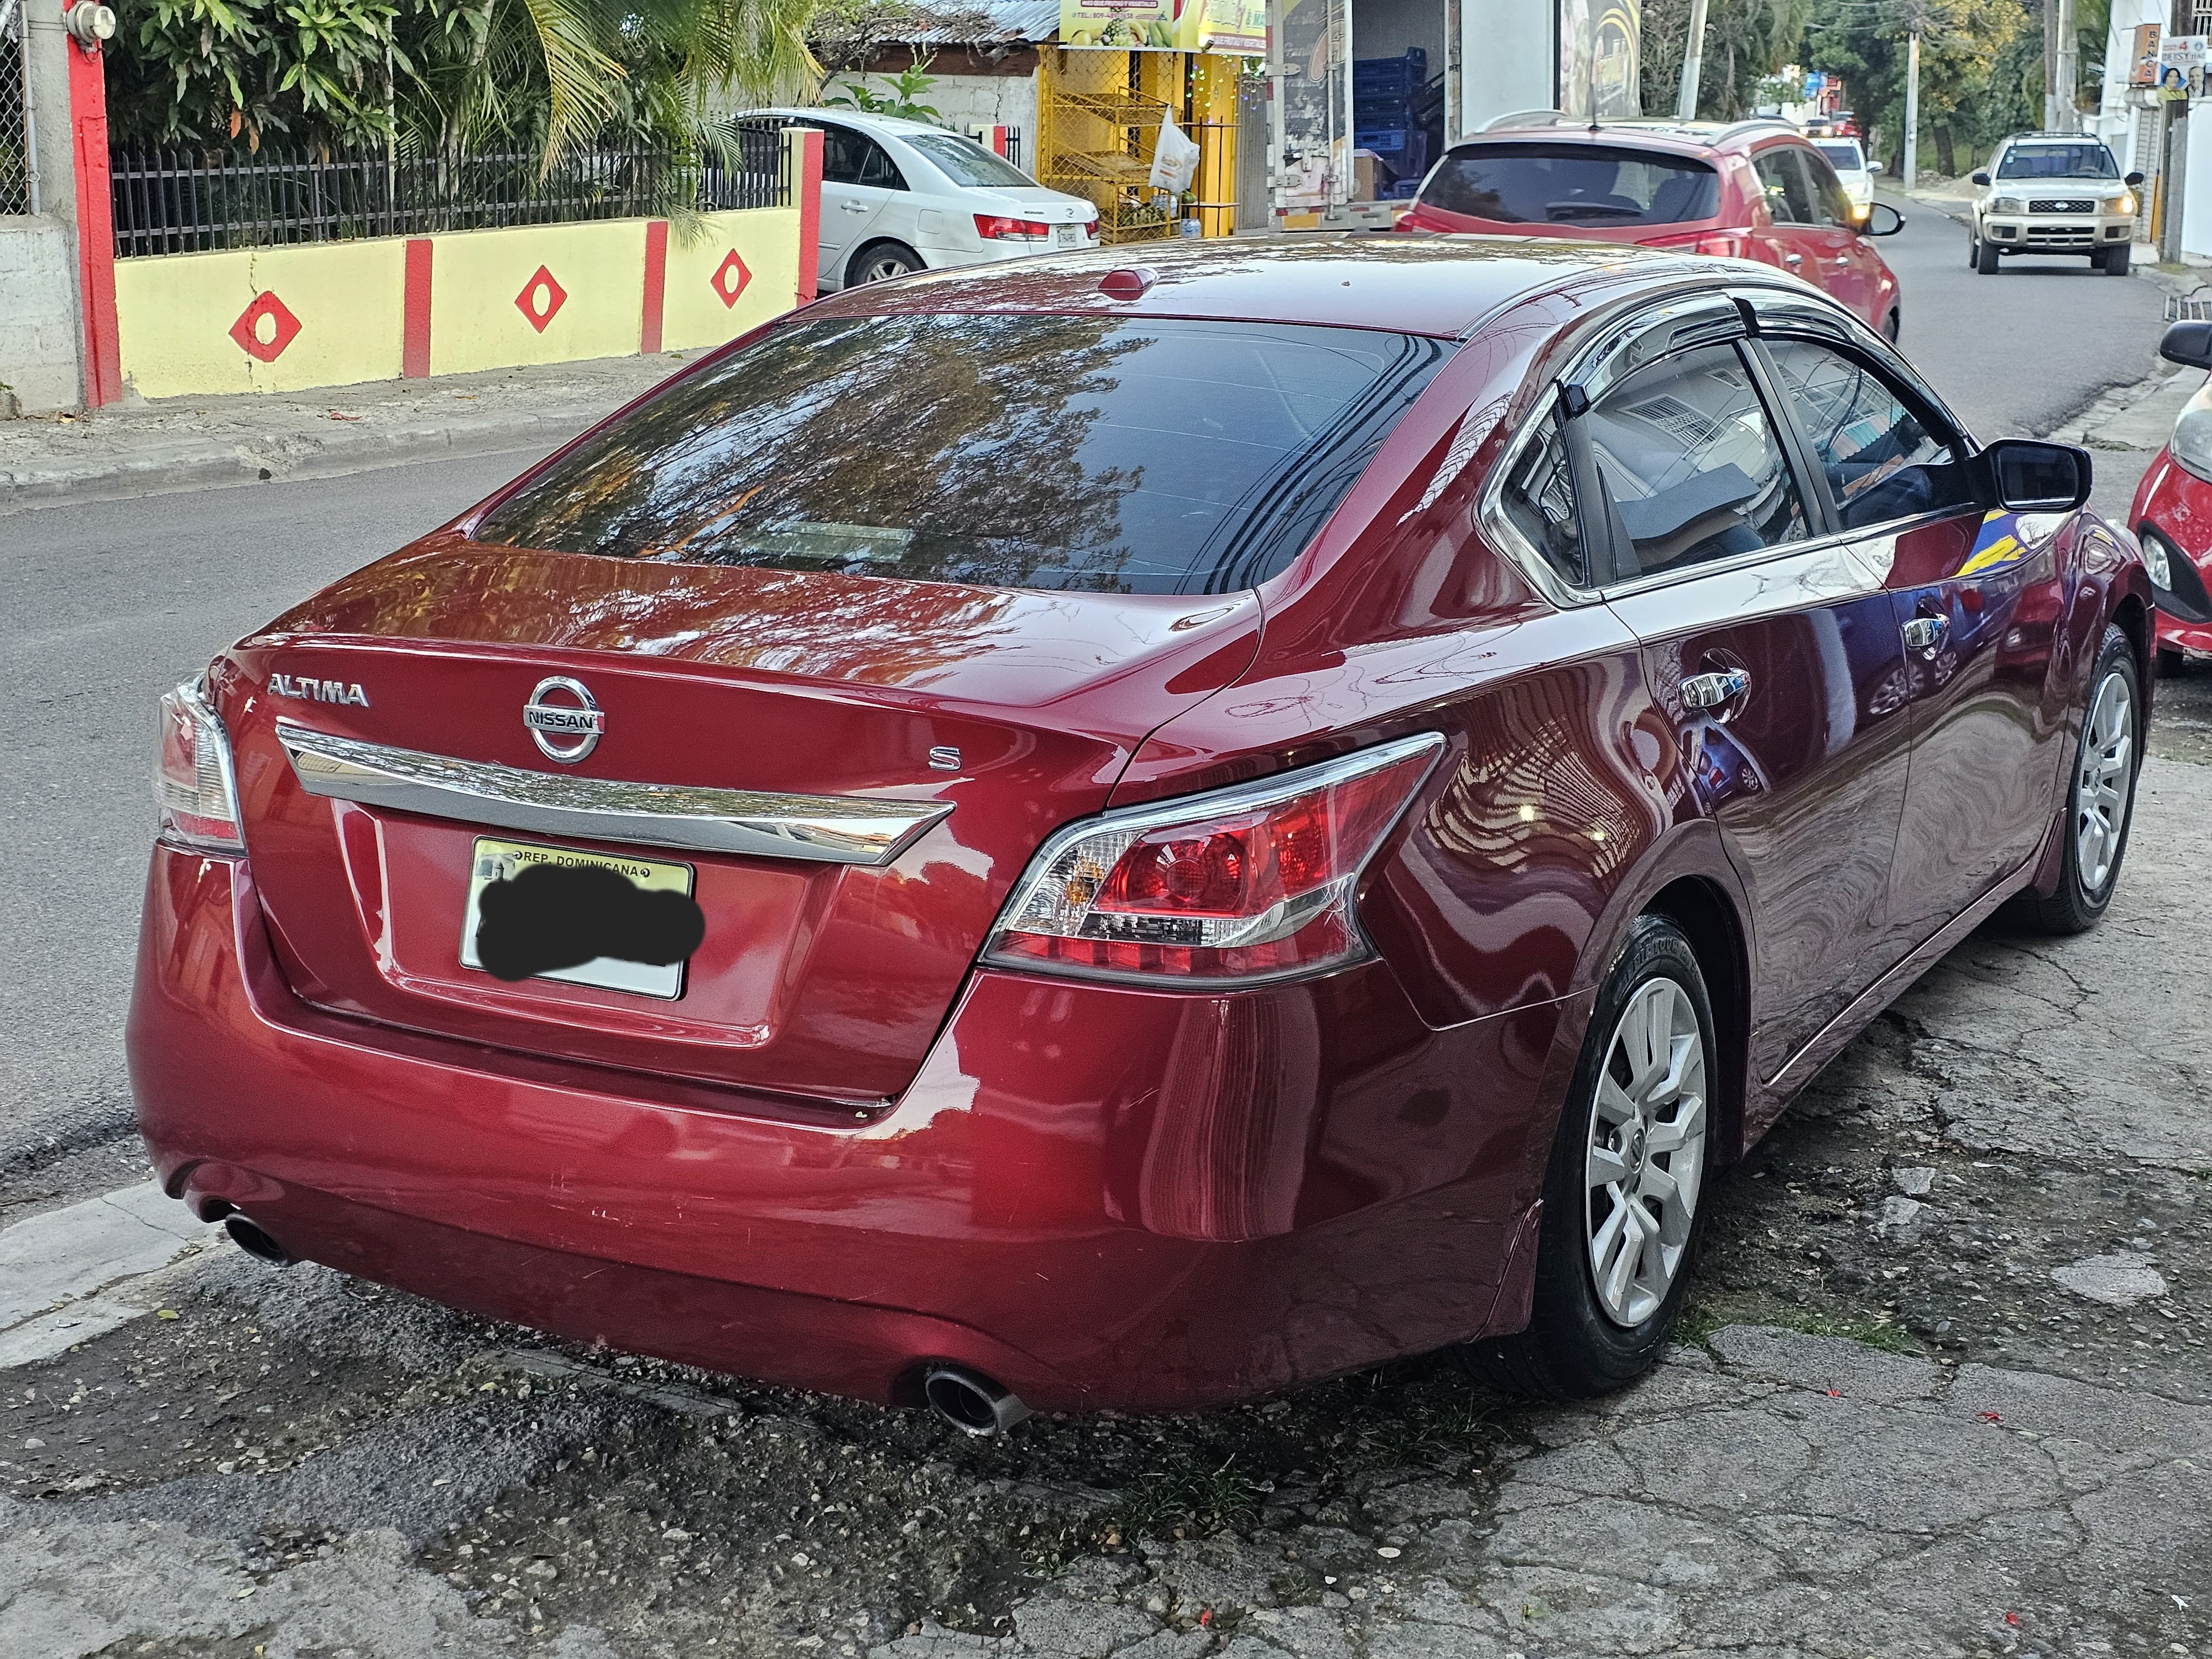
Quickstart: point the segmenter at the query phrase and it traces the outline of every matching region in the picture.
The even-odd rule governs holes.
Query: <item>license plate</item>
[[[464,966],[483,970],[477,946],[482,893],[494,881],[508,880],[532,864],[545,863],[612,869],[647,890],[672,890],[691,895],[696,872],[690,865],[481,837],[475,840],[459,957]],[[538,977],[665,1000],[675,1000],[682,995],[685,964],[680,962],[663,966],[602,957],[572,968],[550,970]]]
[[[1079,228],[1073,224],[1065,224],[1057,228],[1058,245],[1064,246],[1072,246],[1079,244],[1080,238]]]

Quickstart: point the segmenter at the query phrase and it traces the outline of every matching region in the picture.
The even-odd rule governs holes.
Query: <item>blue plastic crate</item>
[[[1404,154],[1412,144],[1415,136],[1409,129],[1402,128],[1355,130],[1354,141],[1355,148],[1368,149],[1381,156],[1395,156]]]

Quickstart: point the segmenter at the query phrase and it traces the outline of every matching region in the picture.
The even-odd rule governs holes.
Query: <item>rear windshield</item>
[[[829,319],[790,325],[684,380],[548,466],[483,519],[478,540],[626,558],[843,573],[1027,588],[1132,592],[1216,592],[1249,587],[1282,569],[1311,537],[1451,348],[1436,340],[1359,329],[1085,316],[968,314]]]
[[[1866,163],[1856,141],[1818,141],[1814,147],[1838,171],[1864,170]]]
[[[2016,144],[2008,150],[1995,176],[2004,179],[2107,179],[2119,177],[2112,158],[2102,143]]]
[[[1036,182],[994,153],[964,137],[948,133],[902,135],[904,141],[947,174],[955,183],[968,186],[1035,190]]]
[[[1574,225],[1670,224],[1707,219],[1717,211],[1718,177],[1703,162],[1629,149],[1573,143],[1524,142],[1464,144],[1448,153],[1420,193],[1425,205],[1503,223]]]

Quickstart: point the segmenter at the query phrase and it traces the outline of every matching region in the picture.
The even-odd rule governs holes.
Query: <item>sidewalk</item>
[[[0,514],[67,499],[74,501],[338,473],[436,455],[549,449],[645,390],[699,353],[622,357],[284,394],[190,397],[121,404],[85,414],[0,420]]]

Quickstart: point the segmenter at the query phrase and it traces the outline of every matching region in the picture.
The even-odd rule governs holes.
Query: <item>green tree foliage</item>
[[[125,0],[109,65],[111,130],[119,140],[255,148],[270,140],[333,149],[386,142],[422,151],[524,143],[543,153],[547,167],[592,140],[648,135],[711,146],[715,106],[790,95],[811,83],[815,71],[803,34],[814,0]]]
[[[1733,119],[1749,113],[1760,100],[1759,87],[1784,65],[1798,59],[1816,0],[1710,0],[1699,82],[1698,116],[1708,118]],[[1640,56],[1644,108],[1654,115],[1672,115],[1677,105],[1692,0],[1644,0]]]

